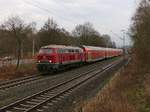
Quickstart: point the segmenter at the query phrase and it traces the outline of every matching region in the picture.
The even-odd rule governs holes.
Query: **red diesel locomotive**
[[[107,58],[109,58],[122,55],[122,49],[105,48],[101,47],[86,46],[78,47],[69,46],[59,45],[51,45],[42,47],[41,48],[37,57],[37,68],[40,72],[49,71],[55,71],[65,68],[63,67],[68,67],[76,65],[81,65],[81,64],[93,62],[101,60]]]

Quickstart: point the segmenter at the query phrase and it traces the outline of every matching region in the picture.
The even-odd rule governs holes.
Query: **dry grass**
[[[115,75],[109,83],[109,84],[106,85],[97,96],[89,101],[86,101],[76,108],[75,112],[150,112],[150,77],[149,73],[146,74],[138,71],[135,65],[135,62],[132,61],[127,68],[124,69],[126,70],[122,70]]]
[[[17,68],[13,65],[7,66],[0,68],[0,80],[8,80],[17,78],[29,75],[31,75],[37,72],[36,69],[36,65],[34,64],[24,64],[20,65],[20,66],[18,70],[15,69]]]

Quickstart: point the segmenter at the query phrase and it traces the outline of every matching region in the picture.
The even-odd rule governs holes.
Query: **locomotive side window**
[[[58,53],[65,53],[65,49],[58,49]]]
[[[44,53],[48,54],[53,53],[53,50],[49,48],[42,48],[41,50],[40,48],[39,54],[46,54]]]
[[[77,54],[78,52],[79,54],[79,50],[75,50]]]
[[[68,50],[70,54],[72,51],[71,49]]]

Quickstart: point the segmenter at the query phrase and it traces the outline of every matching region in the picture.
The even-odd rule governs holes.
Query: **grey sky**
[[[81,24],[87,21],[91,22],[98,31],[102,34],[106,33],[111,35],[113,40],[119,45],[123,44],[122,43],[121,40],[120,40],[111,33],[112,30],[114,32],[121,36],[121,30],[123,29],[127,30],[131,22],[131,18],[134,14],[137,3],[135,1],[137,0],[0,0],[0,23],[4,22],[8,17],[17,15],[19,16],[27,22],[31,22],[33,21],[37,22],[37,27],[41,27],[48,17],[52,18],[57,21],[57,22],[60,26],[65,28],[71,32],[77,24]],[[129,40],[126,42],[129,43]]]

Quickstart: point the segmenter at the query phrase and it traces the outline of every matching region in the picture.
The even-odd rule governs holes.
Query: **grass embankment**
[[[25,76],[31,75],[37,72],[36,69],[36,65],[34,64],[21,64],[18,70],[16,70],[16,66],[13,65],[7,66],[0,68],[0,80],[8,80],[17,78]]]
[[[136,65],[136,63],[132,61],[125,69],[117,73],[116,74],[112,79],[100,92],[97,96],[89,101],[83,103],[74,111],[79,112],[150,112],[150,73],[140,72],[137,69],[135,65]]]

